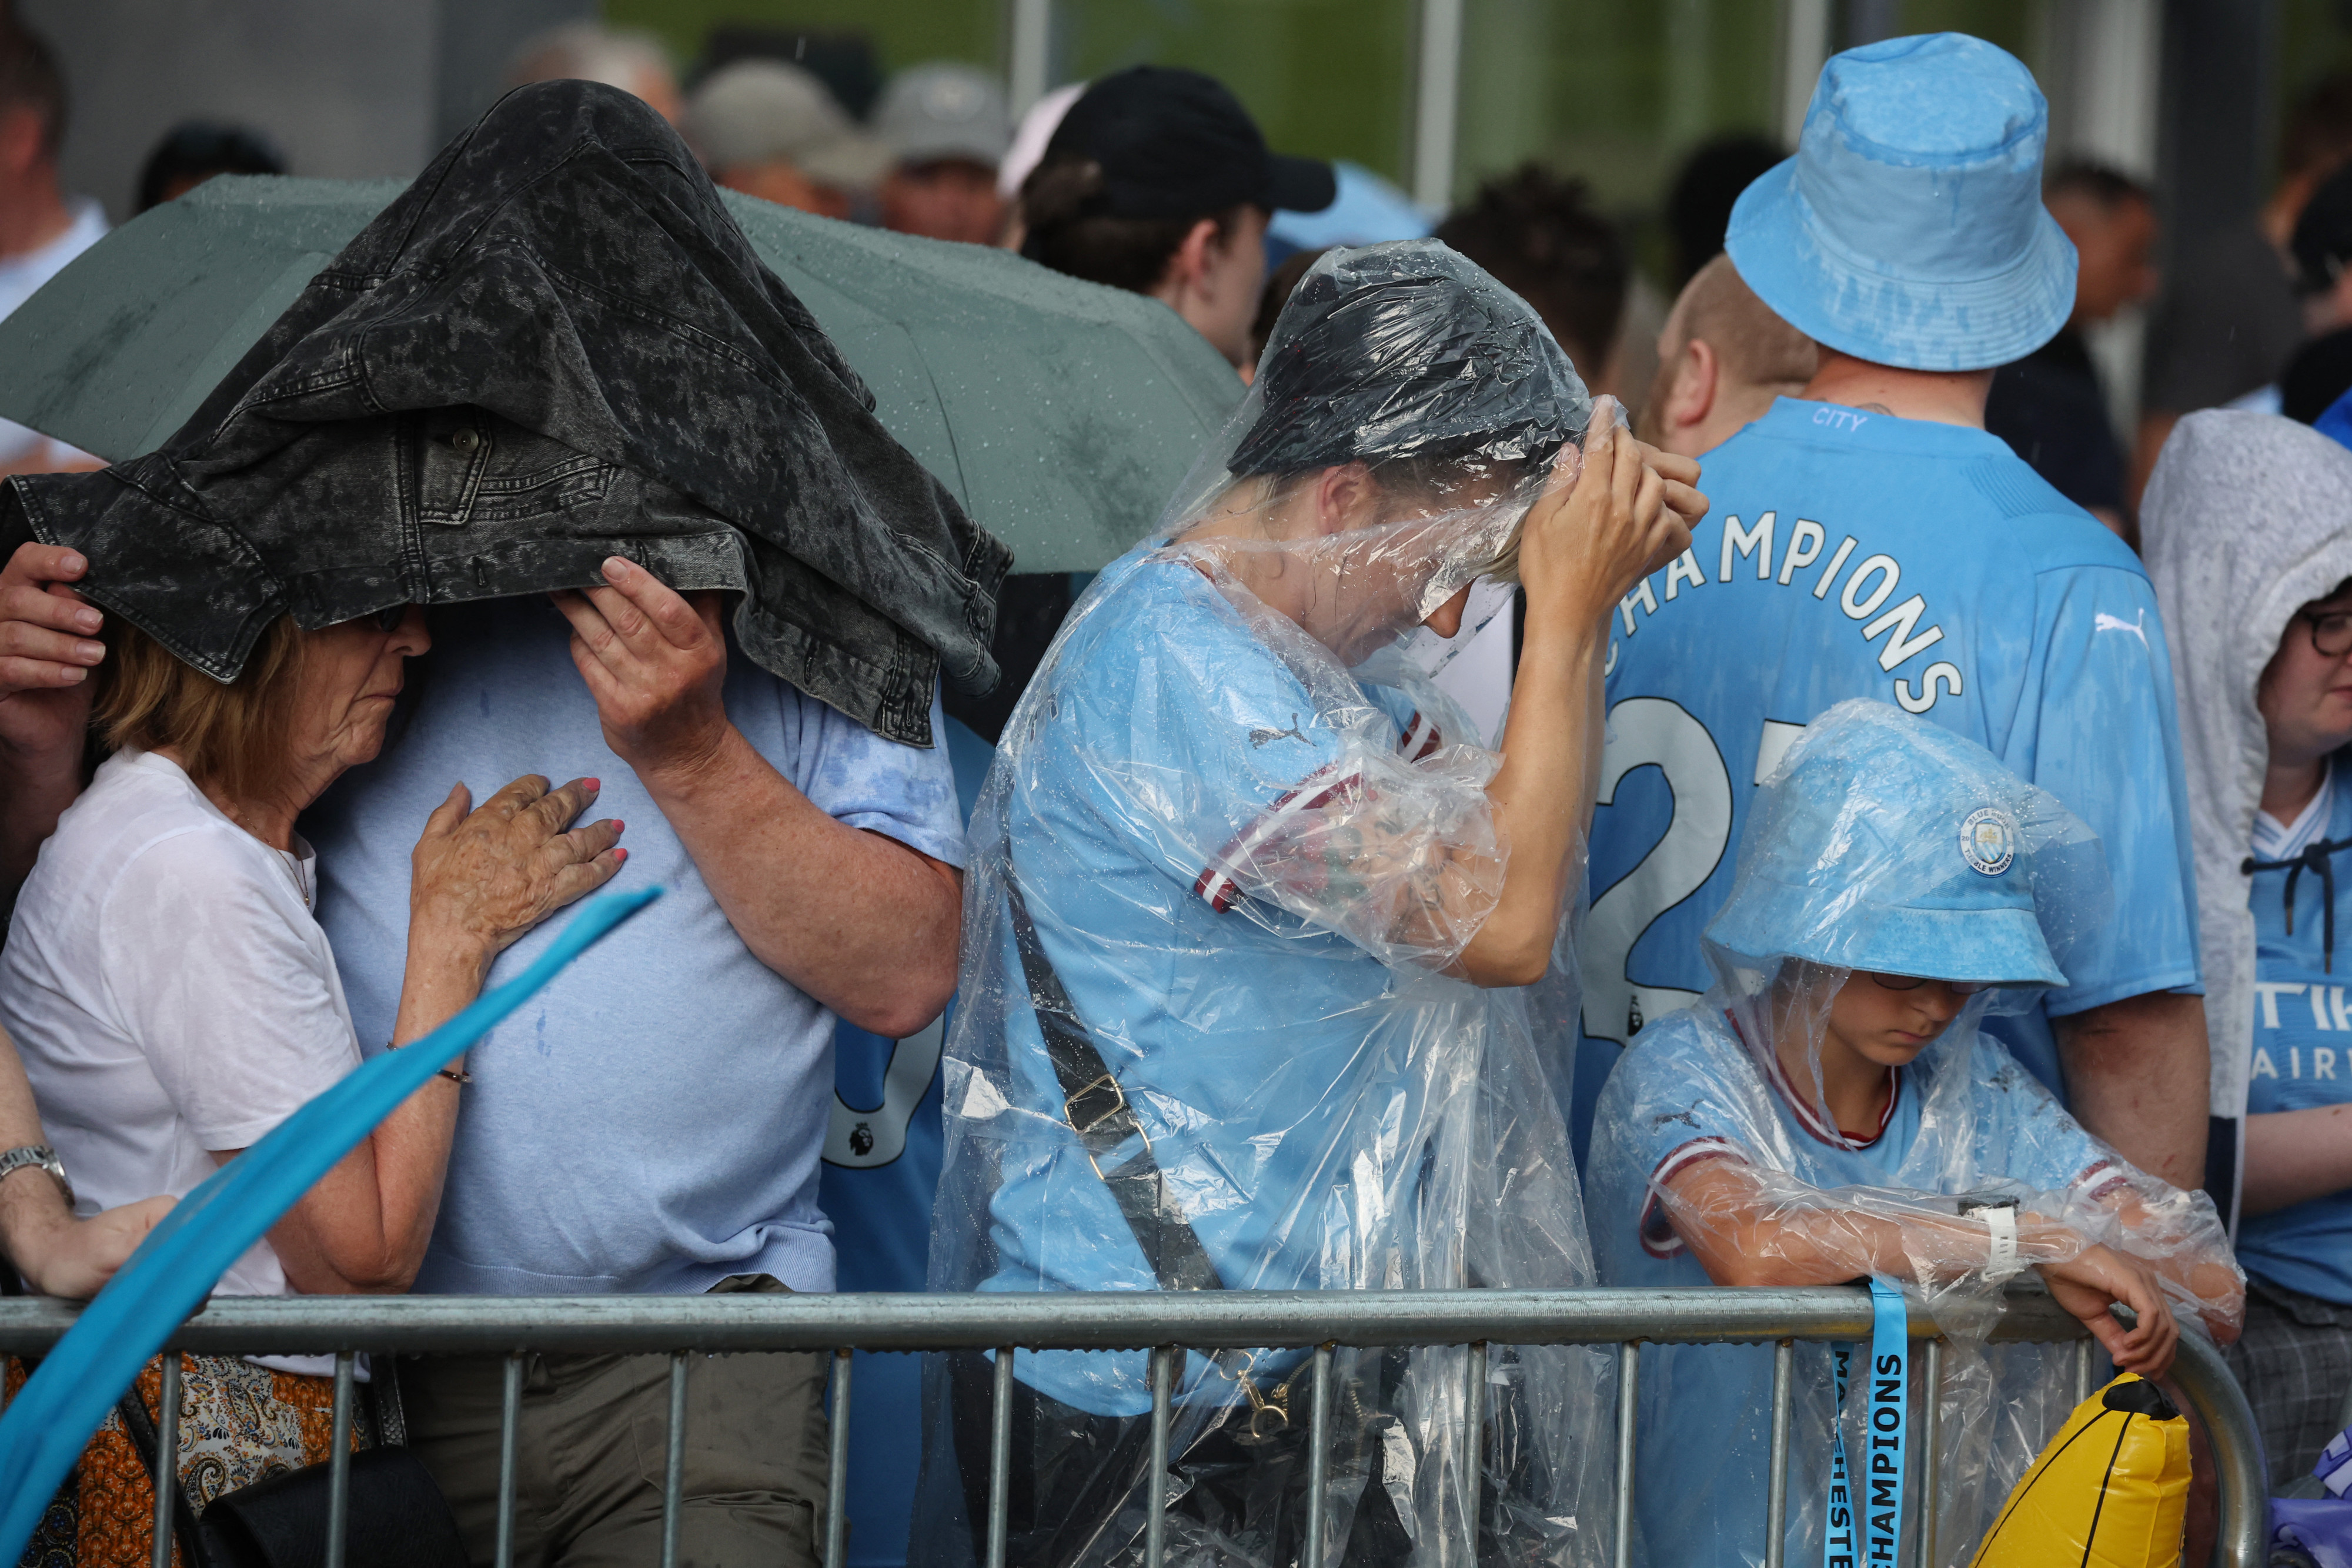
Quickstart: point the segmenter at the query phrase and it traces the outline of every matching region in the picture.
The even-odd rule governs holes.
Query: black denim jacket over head
[[[446,603],[592,585],[610,554],[632,559],[678,590],[740,590],[732,629],[744,653],[771,673],[892,739],[928,746],[933,678],[976,694],[997,679],[990,648],[998,590],[1011,556],[874,417],[872,396],[797,298],[761,264],[680,137],[639,99],[601,84],[564,80],[521,88],[503,98],[341,253],[162,449],[96,474],[20,476],[0,491],[0,544],[34,537],[88,555],[87,594],[218,680],[235,679],[261,631],[283,612],[310,629],[409,602]]]

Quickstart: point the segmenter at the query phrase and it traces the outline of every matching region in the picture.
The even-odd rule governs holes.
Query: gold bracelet
[[[436,1076],[443,1078],[460,1085],[471,1084],[474,1081],[468,1071],[445,1067],[437,1071]],[[396,1051],[403,1048],[399,1043],[387,1042],[386,1051]]]

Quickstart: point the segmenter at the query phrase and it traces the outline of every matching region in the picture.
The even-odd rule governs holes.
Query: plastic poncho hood
[[[2256,938],[2245,871],[2268,758],[2267,733],[2255,702],[2256,686],[2296,610],[2352,578],[2352,453],[2303,424],[2274,415],[2222,410],[2191,413],[2179,423],[2162,449],[2141,510],[2147,565],[2164,616],[2179,706],[2211,1066],[2211,1114],[2234,1120],[2245,1113],[2252,1045]]]
[[[1161,531],[1209,571],[1236,576],[1255,598],[1271,578],[1289,580],[1275,596],[1303,630],[1351,668],[1410,636],[1437,608],[1481,577],[1513,573],[1517,531],[1546,485],[1573,482],[1578,441],[1595,415],[1586,385],[1530,306],[1458,253],[1432,239],[1329,251],[1305,275],[1277,319],[1251,390],[1218,442],[1195,464],[1165,516]]]
[[[1486,790],[1500,761],[1428,676],[1444,644],[1411,642],[1430,610],[1506,559],[1516,529],[1547,486],[1572,485],[1591,401],[1530,308],[1443,246],[1407,242],[1324,256],[1279,321],[1255,388],[1150,537],[1100,575],[1075,608],[1007,724],[972,821],[959,1003],[945,1052],[945,1142],[929,1281],[935,1291],[1576,1287],[1593,1279],[1567,1132],[1530,1031],[1527,991],[1479,989],[1447,973],[1496,905],[1511,851]],[[1466,1441],[1461,1351],[1337,1352],[1329,1539],[1382,1560],[1465,1567],[1459,1521],[1480,1447]],[[1299,1351],[1192,1354],[1176,1372],[1169,1563],[1286,1562],[1296,1551],[1306,1468]],[[1144,1354],[1020,1352],[1016,1468],[1050,1522],[1015,1519],[1009,1561],[1104,1564],[1139,1549],[1146,1483],[1139,1424],[1150,1406]],[[1483,1549],[1534,1564],[1601,1561],[1610,1361],[1579,1347],[1495,1347],[1491,1352]],[[924,1492],[912,1562],[969,1562],[966,1503],[989,1375],[940,1357],[927,1372]]]

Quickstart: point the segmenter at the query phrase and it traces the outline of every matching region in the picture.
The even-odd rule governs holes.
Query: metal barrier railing
[[[171,1350],[218,1354],[336,1354],[329,1568],[342,1568],[354,1353],[505,1354],[496,1563],[510,1568],[522,1359],[529,1353],[668,1354],[671,1366],[661,1568],[676,1568],[688,1356],[699,1354],[815,1351],[832,1354],[833,1395],[824,1564],[844,1568],[852,1351],[1066,1349],[1151,1351],[1151,1490],[1146,1568],[1161,1568],[1171,1382],[1182,1349],[1311,1348],[1310,1468],[1304,1563],[1320,1563],[1333,1347],[1465,1346],[1469,1426],[1479,1426],[1486,1345],[1616,1344],[1620,1357],[1613,1562],[1630,1568],[1640,1351],[1643,1343],[1774,1343],[1767,1565],[1782,1568],[1794,1342],[1868,1340],[1872,1300],[1858,1288],[1788,1289],[970,1294],[755,1294],[506,1298],[438,1296],[215,1298],[172,1337]],[[2218,1353],[2200,1336],[2183,1333],[2172,1380],[2208,1431],[2218,1484],[2221,1523],[2214,1561],[2227,1568],[2260,1568],[2267,1562],[2267,1470],[2252,1414]],[[2016,1291],[1993,1333],[1995,1342],[2075,1343],[2075,1398],[2090,1395],[2093,1345],[2080,1323],[2039,1291]],[[1004,1568],[1013,1357],[996,1355],[986,1568]],[[39,1354],[73,1324],[76,1308],[52,1300],[0,1300],[0,1354]],[[1940,1460],[1936,1400],[1928,1399],[1921,1445],[1919,1559],[1932,1565]],[[178,1358],[164,1358],[158,1468],[172,1475],[176,1449]],[[1909,1333],[1927,1342],[1927,1386],[1940,1388],[1941,1346],[1934,1322],[1915,1306]],[[169,1568],[173,1485],[157,1487],[155,1568]]]

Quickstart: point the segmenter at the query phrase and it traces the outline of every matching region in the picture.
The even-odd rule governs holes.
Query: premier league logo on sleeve
[[[1988,876],[1998,876],[2007,870],[2014,859],[2017,832],[2009,816],[1996,808],[1984,806],[1967,816],[1960,830],[1960,844],[1964,857],[1974,871]]]

